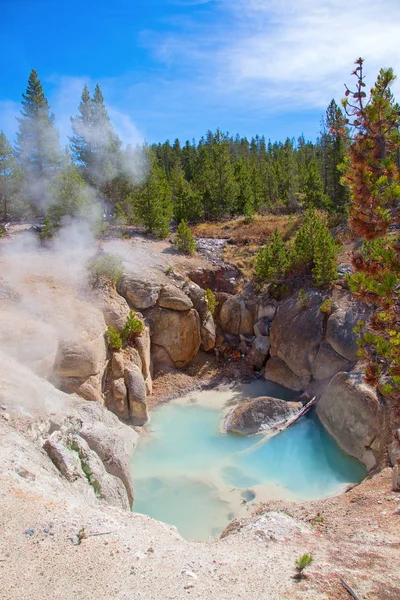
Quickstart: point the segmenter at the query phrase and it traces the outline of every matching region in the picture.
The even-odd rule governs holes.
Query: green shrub
[[[300,578],[304,578],[304,570],[310,566],[313,562],[313,556],[310,552],[309,554],[305,553],[300,558],[295,561],[295,568],[297,572],[297,576]]]
[[[115,328],[111,326],[108,326],[106,337],[107,342],[110,349],[115,350],[117,351],[121,349],[123,344],[121,336]]]
[[[118,282],[123,273],[123,264],[120,256],[103,253],[86,263],[90,273],[90,279],[93,286],[99,285],[100,280],[104,278],[115,284]]]
[[[275,280],[282,278],[286,273],[289,263],[287,250],[284,242],[277,228],[265,245],[265,246],[260,249],[256,257],[255,266],[255,277],[258,281]]]
[[[143,331],[144,327],[144,323],[140,318],[136,316],[134,312],[131,310],[128,316],[124,326],[121,331],[121,337],[123,341],[128,343],[132,342],[135,337],[141,335]]]
[[[332,301],[328,298],[324,300],[320,307],[320,311],[324,313],[325,314],[330,315],[332,312],[333,306]]]
[[[177,231],[174,242],[177,248],[181,251],[190,255],[194,255],[197,247],[195,240],[189,228],[184,220],[182,220],[178,226]]]
[[[205,300],[206,300],[209,312],[213,315],[215,311],[218,304],[214,293],[211,289],[207,288],[205,291]]]

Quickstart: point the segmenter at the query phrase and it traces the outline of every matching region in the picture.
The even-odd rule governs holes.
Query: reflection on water
[[[293,426],[276,436],[268,439],[261,435],[244,437],[220,432],[222,407],[250,396],[269,395],[294,397],[277,386],[272,387],[264,381],[231,390],[203,391],[175,402],[161,406],[153,411],[149,433],[142,437],[132,460],[135,495],[135,510],[176,526],[181,534],[188,539],[206,540],[209,535],[218,535],[232,518],[244,515],[259,502],[268,498],[295,499],[313,499],[335,494],[347,484],[361,481],[365,474],[365,468],[354,459],[344,454],[313,415],[304,417]]]

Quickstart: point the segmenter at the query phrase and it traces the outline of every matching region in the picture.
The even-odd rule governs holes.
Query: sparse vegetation
[[[91,260],[87,264],[90,275],[91,284],[95,287],[100,283],[103,278],[114,284],[116,284],[123,274],[123,265],[121,257],[107,253],[101,253]]]
[[[125,324],[121,331],[121,338],[123,342],[130,343],[134,340],[134,338],[142,334],[144,328],[144,324],[142,320],[131,310],[128,316]]]
[[[324,300],[320,307],[320,311],[329,316],[332,313],[333,307],[332,301],[328,298]]]
[[[313,555],[310,553],[304,553],[300,558],[295,561],[296,577],[300,579],[304,578],[305,576],[304,572],[306,568],[310,567],[311,565],[314,561]]]
[[[207,288],[205,291],[205,299],[207,303],[208,309],[212,316],[215,312],[216,308],[218,304],[214,293],[211,289]]]
[[[122,349],[123,344],[121,336],[117,330],[113,327],[112,326],[108,326],[106,336],[106,340],[110,349],[116,351]]]

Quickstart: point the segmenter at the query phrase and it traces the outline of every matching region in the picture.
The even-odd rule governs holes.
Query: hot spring
[[[229,407],[249,398],[267,395],[290,400],[296,395],[281,387],[263,380],[233,387],[195,392],[155,408],[152,413],[151,422],[142,434],[131,463],[135,494],[135,512],[146,514],[160,521],[176,526],[180,534],[187,539],[207,540],[210,535],[217,537],[233,518],[248,515],[259,502],[271,499],[296,500],[312,500],[340,493],[349,484],[360,482],[366,475],[365,468],[358,461],[344,453],[324,429],[314,414],[305,415],[291,427],[271,438],[263,434],[243,436],[223,432],[221,426],[224,415]]]

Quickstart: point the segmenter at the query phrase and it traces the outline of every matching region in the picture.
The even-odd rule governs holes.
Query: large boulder
[[[236,406],[227,416],[225,420],[225,427],[226,431],[242,434],[253,434],[263,429],[268,429],[296,414],[303,406],[300,402],[291,402],[271,397],[260,397]]]
[[[192,309],[188,311],[174,311],[156,306],[148,315],[151,326],[151,335],[152,343],[163,347],[173,362],[176,367],[181,368],[190,363],[199,350],[201,342],[200,319],[196,310]]]
[[[162,285],[154,281],[149,281],[130,274],[124,274],[119,281],[117,287],[118,293],[122,295],[132,307],[138,310],[143,310],[153,307],[157,302]]]
[[[284,302],[279,308],[271,326],[270,339],[272,356],[277,356],[285,362],[293,373],[299,377],[309,377],[312,372],[312,365],[317,355],[324,333],[324,315],[320,308],[323,298],[317,293],[309,292],[304,294],[304,298],[293,297]]]
[[[238,335],[253,335],[254,321],[254,312],[247,307],[246,301],[239,296],[235,296],[230,298],[222,305],[220,313],[220,320],[222,329],[227,333]]]
[[[327,323],[326,338],[327,341],[337,353],[345,358],[349,361],[355,361],[358,348],[356,343],[357,339],[357,334],[353,331],[358,321],[368,319],[368,312],[365,306],[352,304],[348,309],[343,308],[339,308],[334,312],[330,316]]]
[[[310,380],[310,376],[300,377],[293,373],[283,360],[273,355],[267,362],[265,366],[264,375],[266,379],[273,382],[295,391],[304,391],[307,387]]]
[[[332,378],[337,373],[341,371],[349,371],[353,364],[335,351],[326,340],[323,340],[319,349],[318,353],[312,366],[312,374],[315,380],[319,381]]]
[[[341,372],[333,377],[317,404],[317,414],[323,425],[335,439],[344,451],[360,460],[369,470],[376,466],[380,458],[384,441],[383,424],[383,410],[375,390],[366,384],[361,373],[351,373]]]
[[[55,364],[55,370],[58,375],[63,378],[78,378],[85,379],[92,375],[99,373],[106,359],[106,348],[104,336],[102,335],[89,342],[69,341],[61,341],[59,344]]]
[[[158,303],[161,307],[177,311],[188,310],[192,308],[193,304],[191,300],[182,290],[175,286],[171,285],[166,285],[161,288],[160,294],[158,299]]]
[[[130,417],[134,425],[141,426],[145,424],[148,420],[148,413],[146,399],[146,387],[141,370],[135,365],[130,365],[125,368],[124,374],[125,382],[128,394],[129,410]]]
[[[117,331],[121,331],[125,324],[130,312],[130,309],[125,299],[112,286],[108,286],[101,291],[100,300],[105,322],[107,326],[113,326]]]

